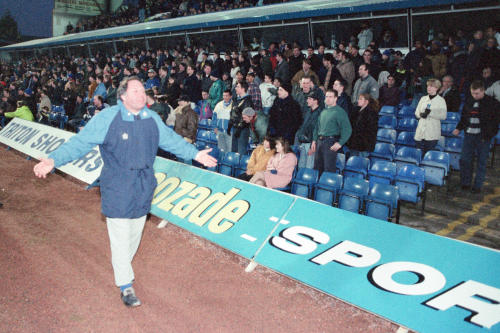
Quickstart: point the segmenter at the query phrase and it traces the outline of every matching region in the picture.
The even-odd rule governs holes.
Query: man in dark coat
[[[270,110],[270,116],[268,130],[270,135],[276,137],[282,137],[287,140],[290,144],[294,143],[295,134],[302,124],[302,112],[300,106],[291,96],[291,86],[288,84],[284,84],[278,88],[278,98],[276,98]]]

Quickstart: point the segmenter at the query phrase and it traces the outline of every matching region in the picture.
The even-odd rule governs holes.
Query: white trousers
[[[122,286],[131,283],[134,279],[134,274],[131,263],[136,253],[140,243],[146,219],[146,215],[142,217],[134,219],[110,218],[106,218],[112,258],[112,265],[114,273],[115,282],[117,286]]]

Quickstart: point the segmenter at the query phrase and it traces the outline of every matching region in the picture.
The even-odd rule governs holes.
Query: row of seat
[[[339,173],[323,172],[319,178],[318,170],[306,168],[300,168],[292,180],[291,193],[296,195],[315,200],[324,204],[337,207],[342,209],[361,214],[388,221],[395,220],[397,224],[399,221],[399,202],[400,196],[398,187],[393,185],[374,182],[362,179],[343,176]]]
[[[405,131],[415,132],[418,125],[418,120],[414,116],[412,117],[397,118],[391,115],[384,114],[379,116],[378,125],[379,128],[393,129],[398,132]],[[440,123],[445,124],[457,124],[460,120],[460,114],[457,112],[447,112],[447,118]]]

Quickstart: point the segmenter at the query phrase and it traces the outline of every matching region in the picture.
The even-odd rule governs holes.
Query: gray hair
[[[123,79],[120,83],[118,88],[117,89],[117,98],[121,100],[121,96],[125,94],[128,88],[128,83],[131,81],[139,81],[142,85],[142,80],[137,76],[131,76]]]

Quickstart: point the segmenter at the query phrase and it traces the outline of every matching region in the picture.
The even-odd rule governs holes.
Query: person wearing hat
[[[279,87],[277,92],[278,96],[274,101],[269,114],[269,118],[268,133],[275,137],[282,137],[289,142],[294,142],[295,135],[302,123],[302,112],[298,103],[291,97],[291,88],[290,84],[285,84],[285,83]]]
[[[312,142],[314,129],[317,123],[318,117],[322,110],[320,104],[322,97],[318,90],[312,91],[308,94],[307,101],[308,111],[304,115],[304,120],[301,125],[296,134],[297,140],[299,144],[300,156],[299,155],[298,167],[301,168],[305,167],[313,169],[314,165],[315,154],[307,154],[310,148]]]
[[[158,78],[155,70],[151,68],[151,69],[148,70],[148,79],[145,84],[145,89],[148,90],[148,89],[152,89],[154,86],[159,87],[161,86],[161,82],[159,78]]]
[[[223,96],[223,83],[221,79],[221,73],[217,70],[213,70],[210,74],[210,78],[213,82],[209,90],[209,97],[208,99],[212,110],[214,110],[215,106],[222,100]]]
[[[181,95],[178,100],[178,106],[175,110],[175,120],[174,131],[178,134],[182,136],[187,142],[191,143],[195,142],[196,138],[198,122],[198,116],[195,111],[191,107],[191,102],[188,95]]]
[[[250,135],[250,124],[243,119],[243,110],[249,107],[253,108],[251,99],[247,92],[248,90],[248,84],[245,80],[237,83],[235,87],[236,96],[236,100],[234,100],[229,123],[227,133],[231,134],[232,146],[232,151],[237,152],[241,155],[245,155],[247,151],[248,140]]]

